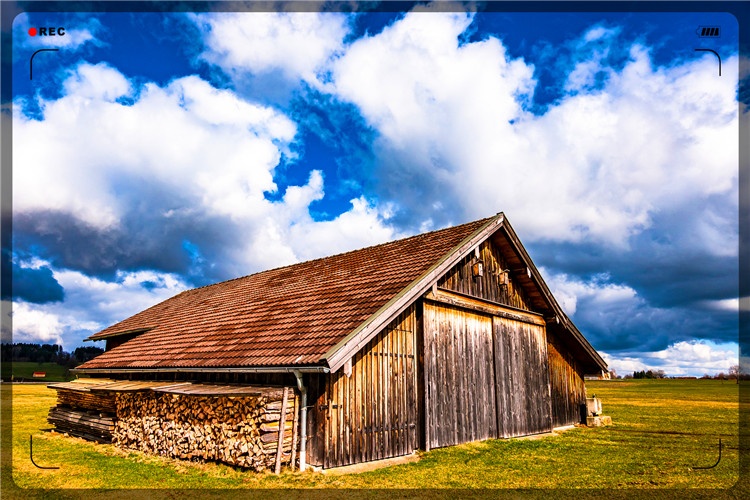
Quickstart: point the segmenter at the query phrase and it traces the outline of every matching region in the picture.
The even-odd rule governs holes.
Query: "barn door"
[[[369,342],[352,360],[351,371],[347,375],[345,368],[330,374],[327,392],[325,441],[326,447],[324,468],[333,467],[411,454],[418,447],[415,340],[416,332],[415,307],[412,306]]]
[[[424,340],[425,352],[424,356],[426,412],[425,416],[426,442],[428,449],[496,437],[497,429],[494,383],[492,328],[492,317],[437,304],[426,302],[424,306]]]
[[[497,407],[497,421],[498,437],[509,437],[526,435],[551,431],[552,425],[551,404],[545,326],[499,317],[493,317],[493,337],[496,360],[495,365],[495,383]]]

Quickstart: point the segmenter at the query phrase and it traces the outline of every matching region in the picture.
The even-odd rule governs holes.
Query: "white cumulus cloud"
[[[276,190],[272,172],[297,131],[294,123],[277,111],[242,100],[228,90],[218,90],[196,76],[181,77],[163,88],[151,83],[145,85],[132,103],[120,100],[134,92],[128,79],[117,70],[103,63],[92,65],[83,63],[62,84],[67,94],[56,100],[42,100],[43,119],[30,118],[24,114],[24,102],[18,101],[14,109],[14,209],[19,212],[38,210],[63,210],[96,227],[116,225],[128,207],[118,198],[118,185],[127,178],[170,185],[197,200],[210,212],[223,215],[240,216],[257,211],[264,203],[264,192]]]
[[[96,332],[137,312],[169,298],[190,287],[179,277],[173,274],[152,271],[120,272],[111,280],[95,278],[77,271],[54,269],[53,276],[65,289],[65,301],[35,305],[16,299],[12,305],[12,326],[13,342],[32,342],[61,344],[68,352],[81,344],[82,338]],[[30,264],[52,266],[47,262],[36,262]]]
[[[138,214],[147,214],[156,227],[126,228],[143,233],[148,247],[155,246],[170,228],[188,219],[199,221],[208,229],[182,243],[190,249],[197,263],[222,269],[213,275],[230,278],[305,258],[380,242],[391,234],[386,219],[389,211],[354,200],[350,209],[331,221],[317,222],[310,217],[308,205],[324,197],[324,178],[318,170],[311,171],[307,184],[287,186],[280,201],[271,201],[266,196],[279,190],[273,177],[296,135],[296,123],[279,110],[244,99],[230,90],[218,89],[197,76],[180,77],[163,86],[148,82],[136,88],[128,78],[110,65],[81,63],[63,83],[64,95],[58,99],[40,99],[41,117],[26,116],[24,100],[14,105],[14,211],[39,231],[46,231],[44,213],[65,213],[87,227],[106,232],[126,229],[121,226]],[[221,234],[225,243],[206,257],[205,245],[220,246],[205,231]],[[330,240],[318,239],[316,227],[341,238]],[[355,224],[371,230],[352,230]]]
[[[663,350],[658,351],[616,355],[600,352],[610,368],[615,370],[621,377],[634,371],[653,370],[663,370],[667,376],[702,376],[706,374],[712,376],[718,373],[728,373],[730,367],[738,364],[738,345],[734,343],[718,344],[702,341],[694,340],[674,343]]]
[[[246,72],[261,74],[279,71],[289,80],[300,79],[314,84],[319,82],[318,73],[333,56],[343,49],[343,40],[349,32],[347,15],[334,13],[296,12],[253,12],[242,14],[215,13],[191,15],[192,19],[204,34],[205,51],[201,54],[203,59],[220,67],[230,75]]]
[[[738,147],[736,86],[738,66],[737,56],[728,56],[719,79],[712,58],[698,58],[662,67],[654,65],[648,49],[632,41],[624,68],[608,67],[605,45],[571,71],[576,90],[537,115],[526,106],[536,87],[534,67],[521,58],[510,57],[500,39],[490,36],[477,42],[459,43],[460,36],[471,26],[471,14],[412,12],[377,34],[353,42],[344,55],[333,63],[333,85],[338,96],[357,105],[370,125],[379,132],[380,178],[384,197],[423,219],[437,215],[424,200],[438,198],[469,219],[504,210],[522,230],[526,241],[547,240],[572,242],[591,241],[625,248],[630,237],[651,226],[654,214],[694,207],[696,216],[737,199]],[[624,43],[617,30],[600,28],[586,32],[582,43]],[[722,213],[719,228],[737,220]],[[594,74],[607,75],[599,86],[592,85]],[[708,239],[698,243],[724,253]]]
[[[609,282],[608,276],[604,275],[585,281],[563,274],[555,274],[544,278],[547,284],[560,305],[567,315],[572,316],[576,315],[579,300],[595,301],[599,310],[625,303],[629,304],[642,302],[634,289],[626,285]],[[541,266],[540,271],[545,276],[550,273]]]
[[[18,343],[33,343],[62,344],[63,325],[58,316],[55,314],[44,311],[23,302],[12,303],[11,319],[13,327],[13,342]]]

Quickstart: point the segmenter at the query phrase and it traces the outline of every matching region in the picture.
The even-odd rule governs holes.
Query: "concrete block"
[[[587,419],[586,425],[590,427],[596,427],[612,425],[612,420],[610,416],[598,415],[600,416],[588,416]]]

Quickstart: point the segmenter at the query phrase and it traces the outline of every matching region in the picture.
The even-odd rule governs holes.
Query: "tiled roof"
[[[161,368],[262,367],[308,365],[318,364],[324,354],[469,237],[495,217],[389,243],[272,270],[184,292],[93,335],[92,339],[106,338],[118,333],[149,329],[134,338],[81,365],[79,369],[136,368]]]

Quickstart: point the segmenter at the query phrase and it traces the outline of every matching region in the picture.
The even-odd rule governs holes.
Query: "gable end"
[[[444,274],[478,246],[501,226],[505,220],[504,213],[499,213],[462,242],[407,287],[399,293],[341,341],[330,349],[320,360],[327,362],[332,372],[336,372],[343,364],[365,345],[384,327],[394,319],[402,312],[415,300],[429,290]]]

